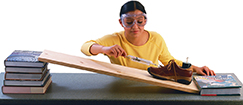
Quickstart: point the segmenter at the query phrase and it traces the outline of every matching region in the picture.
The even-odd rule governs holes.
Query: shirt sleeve
[[[81,48],[81,52],[86,55],[88,56],[92,56],[92,54],[90,52],[90,47],[97,42],[93,40],[90,41],[88,41],[83,44]]]
[[[88,56],[92,56],[92,54],[90,52],[90,47],[94,44],[96,43],[97,44],[104,46],[110,46],[115,45],[118,41],[119,43],[119,37],[118,39],[117,33],[113,33],[115,34],[106,35],[102,37],[97,39],[98,40],[91,40],[84,43],[81,48],[81,52]]]
[[[160,35],[161,40],[161,44],[160,47],[161,45],[160,49],[161,47],[161,52],[159,56],[159,60],[163,65],[167,65],[170,60],[174,59],[177,64],[177,65],[182,66],[183,62],[174,58],[170,53],[164,40]]]

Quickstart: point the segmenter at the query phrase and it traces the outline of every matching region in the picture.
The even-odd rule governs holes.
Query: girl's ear
[[[121,19],[119,19],[119,22],[122,27],[124,27],[122,23]]]

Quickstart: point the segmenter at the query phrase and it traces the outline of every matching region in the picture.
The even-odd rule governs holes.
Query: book
[[[49,71],[47,74],[46,72],[46,74],[43,79],[44,80],[3,80],[4,87],[5,86],[44,86],[44,83],[49,79],[50,75]]]
[[[14,51],[4,60],[4,64],[7,68],[8,66],[21,67],[44,67],[46,63],[47,62],[44,62],[38,61],[38,57],[40,56],[42,52],[40,51],[36,51],[20,50],[16,50]]]
[[[5,67],[5,72],[12,73],[35,73],[33,74],[37,73],[35,74],[40,73],[42,73],[47,67],[48,63],[46,63],[45,66],[40,68],[41,67]]]
[[[25,73],[5,73],[5,80],[42,80],[43,79],[45,74],[50,72],[49,71],[49,70],[46,69],[42,72],[44,73],[39,74]]]
[[[205,96],[219,96],[234,95],[238,96],[242,94],[240,94],[241,88],[241,83],[235,80],[238,78],[234,75],[228,74],[229,75],[225,75],[209,76],[195,76],[193,77],[196,84],[200,91],[200,95]]]
[[[7,86],[3,85],[2,88],[3,95],[4,94],[42,94],[46,93],[46,91],[52,82],[51,77],[52,79],[51,75],[47,81],[44,86],[40,86],[38,87],[34,86],[34,87],[18,86]]]

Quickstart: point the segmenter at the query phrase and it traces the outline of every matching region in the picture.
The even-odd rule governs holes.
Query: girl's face
[[[123,26],[122,20],[120,18],[119,21],[121,25],[124,29],[125,31],[125,35],[127,35],[134,38],[139,37],[144,31],[144,26],[139,25],[141,24],[141,22],[139,18],[138,18],[135,23],[135,24],[130,27],[127,27]],[[125,14],[130,15],[136,15],[143,14],[143,12],[139,10],[134,10],[136,11],[131,11]],[[128,20],[128,22],[130,25],[133,21],[130,22]],[[145,22],[146,24],[146,19],[142,22]]]

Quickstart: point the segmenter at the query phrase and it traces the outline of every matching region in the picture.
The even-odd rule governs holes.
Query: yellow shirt
[[[147,42],[144,45],[140,46],[136,46],[132,44],[125,38],[124,31],[122,31],[118,33],[114,33],[110,35],[107,35],[103,37],[96,40],[93,40],[85,42],[82,47],[81,50],[85,55],[90,56],[92,55],[89,50],[91,45],[92,45],[95,43],[100,44],[98,45],[109,46],[118,45],[120,46],[126,51],[127,55],[130,55],[144,59],[149,60],[158,65],[158,59],[163,65],[167,65],[170,60],[175,58],[169,52],[164,40],[161,36],[161,35],[155,32],[150,31],[146,31],[149,33],[149,38]],[[108,56],[111,62],[111,63],[140,69],[147,70],[147,68],[151,66],[151,65],[142,64],[137,62],[135,62],[127,58],[121,57],[116,58],[112,56]],[[180,66],[182,66],[183,62],[175,59],[176,63]]]

